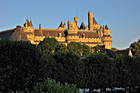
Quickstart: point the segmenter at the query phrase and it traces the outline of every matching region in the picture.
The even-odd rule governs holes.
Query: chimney
[[[74,17],[74,20],[78,28],[78,22],[79,18],[78,17]]]
[[[42,29],[42,25],[40,23],[39,25],[39,29]]]
[[[93,20],[94,14],[89,11],[88,14],[88,26],[89,30],[93,30]]]

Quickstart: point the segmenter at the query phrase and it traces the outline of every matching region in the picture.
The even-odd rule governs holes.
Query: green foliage
[[[82,45],[79,43],[70,42],[67,46],[59,44],[55,39],[45,38],[37,47],[28,42],[16,41],[0,40],[0,77],[0,90],[5,90],[9,91],[22,90],[31,89],[37,83],[34,92],[39,93],[60,93],[58,92],[65,93],[77,93],[77,89],[76,86],[79,88],[89,88],[91,89],[96,88],[117,87],[140,86],[140,71],[139,66],[140,68],[139,44],[135,43],[131,46],[133,51],[138,56],[130,57],[131,56],[117,55],[110,57],[114,54],[110,51],[106,51],[104,54],[104,49],[102,46],[98,46],[91,48],[85,45]],[[48,78],[56,79],[54,80],[50,80],[44,81]],[[46,82],[36,83],[38,80]],[[75,84],[75,86],[71,84]],[[93,54],[91,53],[96,52]]]
[[[55,79],[62,82],[66,82],[70,83],[77,84],[78,87],[84,86],[84,82],[82,82],[83,78],[84,74],[83,76],[84,72],[83,74],[85,67],[84,69],[84,64],[81,62],[79,57],[73,54],[60,52],[58,53],[57,53],[53,56],[47,56],[42,58],[44,59],[42,63],[43,63],[42,70],[44,72],[45,80],[48,77],[54,79]]]
[[[98,53],[103,51],[104,47],[105,46],[99,45],[98,45],[94,47],[93,48],[94,53]]]
[[[63,53],[68,53],[69,52],[66,46],[62,44],[58,44],[60,45],[57,45],[56,49],[54,50],[56,50],[56,54]]]
[[[113,86],[115,82],[114,79],[115,79],[114,74],[116,70],[115,67],[114,63],[112,62],[112,58],[111,60],[106,54],[100,53],[95,54],[91,55],[84,60],[83,61],[85,62],[86,68],[86,73],[85,73],[87,77],[88,78],[84,78],[87,80],[87,87],[93,89],[91,88],[96,88],[109,87]]]
[[[45,55],[50,55],[55,53],[55,50],[56,48],[59,44],[57,40],[53,38],[45,38],[44,40],[39,43],[37,47],[38,47],[41,52]]]
[[[92,53],[92,52],[89,46],[80,44],[81,43],[74,42],[70,42],[67,47],[68,47],[69,52],[74,54],[78,56],[87,56]]]
[[[38,83],[34,88],[34,93],[79,93],[79,92],[75,85],[66,83],[62,84],[59,82],[54,81],[56,80],[49,79],[43,82]]]
[[[33,45],[27,42],[17,41],[0,40],[0,88],[1,90],[5,90],[6,89],[15,91],[16,90],[22,90],[26,88],[32,88],[34,85],[39,79],[39,74],[41,77],[40,68],[40,54],[37,48]]]
[[[57,64],[55,58],[52,56],[45,55],[43,56],[42,56],[41,60],[42,58],[41,66],[42,64],[41,69],[41,70],[43,74],[42,80],[46,80],[48,76],[49,77],[53,79],[56,77],[56,74],[55,74],[57,70]]]
[[[114,60],[114,61],[116,65],[117,70],[116,77],[117,75],[116,83],[117,81],[116,86],[120,87],[124,87],[131,86],[133,85],[132,80],[134,79],[133,75],[133,71],[131,71],[135,68],[132,69],[132,68],[135,63],[132,57],[124,55],[120,55],[116,56],[116,58]]]
[[[56,80],[58,80],[62,82],[65,82],[77,84],[78,87],[82,85],[81,78],[83,78],[82,75],[83,74],[82,71],[84,70],[84,66],[82,62],[81,62],[79,57],[73,54],[69,53],[63,53],[55,55],[55,57],[57,65],[57,69],[56,74],[57,72],[57,76]]]

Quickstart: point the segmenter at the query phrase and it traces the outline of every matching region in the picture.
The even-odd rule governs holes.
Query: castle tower
[[[93,30],[93,20],[94,14],[89,11],[88,14],[88,26],[89,30]]]
[[[61,21],[60,25],[59,25],[58,29],[65,30],[66,28],[66,24]]]
[[[24,25],[23,30],[25,32],[33,32],[33,25],[31,19],[30,22],[27,18],[26,21]]]
[[[77,31],[78,31],[78,25],[77,27],[78,21],[76,17],[76,22],[70,22],[68,19],[68,30]]]
[[[104,35],[111,35],[111,31],[106,24],[104,27],[103,25]]]
[[[101,25],[100,28],[97,33],[99,37],[102,37],[103,35],[103,27]]]
[[[103,26],[103,39],[102,37],[103,41],[103,45],[104,44],[106,49],[111,49],[112,47],[112,42],[111,31],[108,27],[107,25],[105,26]]]

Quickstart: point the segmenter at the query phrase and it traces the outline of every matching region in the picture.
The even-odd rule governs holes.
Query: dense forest
[[[110,88],[111,90],[116,87],[125,88],[127,93],[131,93],[131,89],[137,87],[140,89],[140,41],[135,42],[130,45],[131,50],[134,55],[132,56],[115,54],[110,50],[106,51],[103,46],[88,47],[87,45],[83,45],[79,43],[73,42],[70,43],[66,46],[58,43],[57,39],[51,38],[45,38],[45,39],[38,44],[39,45],[34,45],[29,42],[22,41],[18,41],[0,40],[0,92],[5,93],[19,93],[17,92],[24,93],[79,93],[78,89],[80,88],[84,89],[89,87],[91,93],[93,89],[100,88],[102,93],[106,93],[106,88]]]

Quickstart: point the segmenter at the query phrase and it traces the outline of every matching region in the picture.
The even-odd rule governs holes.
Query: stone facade
[[[112,42],[111,31],[107,26],[100,26],[96,21],[93,13],[89,12],[88,13],[88,26],[84,24],[84,22],[81,23],[80,27],[78,26],[78,22],[79,18],[78,17],[74,17],[74,22],[67,21],[67,28],[65,23],[61,22],[58,28],[56,29],[45,29],[41,27],[41,24],[40,24],[38,29],[33,28],[33,25],[31,19],[30,21],[27,19],[23,27],[22,26],[18,26],[14,29],[9,30],[0,32],[0,39],[7,38],[14,40],[18,40],[29,41],[33,44],[37,44],[45,38],[49,37],[50,38],[55,38],[59,42],[66,45],[71,42],[79,42],[83,44],[85,44],[91,47],[93,47],[97,45],[105,45],[106,50],[107,49],[111,49],[112,47]],[[5,36],[10,32],[11,34],[9,36]]]

